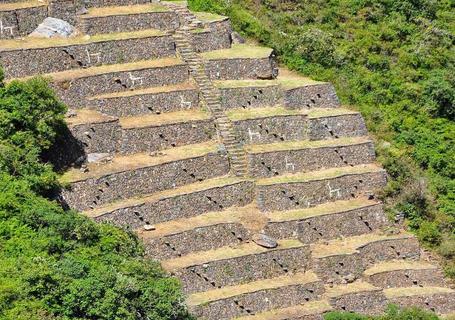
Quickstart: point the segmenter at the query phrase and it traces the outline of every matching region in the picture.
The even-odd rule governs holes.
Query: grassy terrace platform
[[[10,51],[20,49],[37,49],[57,47],[62,47],[87,44],[121,40],[136,39],[152,37],[158,37],[166,35],[167,33],[154,29],[147,29],[149,30],[144,30],[129,32],[102,34],[91,36],[84,35],[67,38],[43,38],[27,37],[18,39],[4,40],[0,40],[0,52],[5,51]]]
[[[214,85],[220,89],[225,88],[239,88],[256,87],[275,86],[279,84],[274,80],[215,80],[217,81],[213,81]]]
[[[75,126],[84,124],[99,123],[107,122],[116,120],[116,118],[114,117],[108,116],[101,113],[97,111],[88,109],[81,109],[76,112],[77,116],[71,117],[65,119],[66,123],[70,126]]]
[[[201,56],[205,59],[210,60],[233,59],[255,59],[268,58],[272,53],[274,49],[264,47],[254,46],[243,44],[235,44],[229,49],[225,49],[217,50],[201,53]]]
[[[94,163],[88,164],[89,172],[85,173],[82,172],[78,169],[72,169],[66,172],[61,178],[62,182],[68,183],[86,180],[88,179],[101,177],[108,174],[118,173],[171,162],[191,158],[199,157],[218,150],[218,145],[215,141],[205,142],[205,143],[189,145],[166,150],[155,157],[145,153],[141,153],[128,156],[115,156],[111,162],[104,164],[100,164]]]
[[[320,258],[344,254],[352,254],[357,252],[359,248],[367,244],[381,241],[390,240],[410,239],[414,237],[407,233],[403,232],[399,234],[393,235],[388,235],[377,232],[373,233],[357,236],[350,237],[342,239],[330,240],[323,244],[319,243],[311,245],[311,249],[313,257]]]
[[[210,212],[189,218],[168,221],[154,225],[156,229],[152,232],[145,231],[141,228],[136,231],[143,239],[154,239],[187,231],[197,228],[231,223],[246,224],[249,226],[254,223],[260,226],[255,229],[259,229],[267,224],[267,218],[259,213],[252,205],[250,205],[243,207],[231,207],[223,211]]]
[[[87,18],[102,17],[124,15],[129,15],[146,13],[161,12],[167,12],[171,10],[166,7],[159,4],[141,4],[137,5],[119,6],[98,7],[94,8],[90,8],[87,14],[81,16],[82,19]]]
[[[326,300],[321,300],[317,301],[311,301],[304,304],[280,309],[276,309],[261,313],[253,315],[238,317],[233,320],[282,320],[297,319],[300,317],[307,315],[318,315],[332,310],[330,303]]]
[[[188,110],[172,112],[163,113],[158,115],[154,114],[136,116],[132,117],[120,118],[120,124],[124,129],[137,128],[143,128],[148,127],[166,125],[166,124],[185,123],[194,121],[207,120],[211,118],[211,114],[201,109],[195,109],[193,110]]]
[[[380,172],[384,172],[384,169],[375,164],[365,164],[349,167],[333,168],[322,170],[303,173],[292,174],[284,175],[276,177],[260,179],[257,182],[258,185],[268,185],[290,183],[299,183],[311,181],[329,179],[341,177],[349,175],[361,174],[370,173]]]
[[[278,240],[278,247],[274,249],[268,249],[261,247],[254,243],[248,243],[242,244],[236,247],[227,247],[201,252],[193,253],[182,257],[166,260],[162,262],[162,265],[165,270],[170,271],[181,269],[188,267],[199,265],[213,261],[226,260],[250,255],[254,255],[272,251],[298,248],[306,246],[299,241],[292,239]]]
[[[381,273],[394,271],[405,270],[423,270],[432,269],[436,270],[438,267],[427,262],[423,261],[410,261],[397,260],[393,261],[386,261],[376,264],[365,271],[364,274],[368,276]]]
[[[193,12],[197,19],[204,23],[208,23],[215,22],[224,21],[229,19],[228,17],[211,13],[205,12]]]
[[[47,1],[30,0],[28,1],[17,2],[7,3],[0,3],[0,12],[3,11],[12,11],[18,9],[23,9],[37,7],[43,6],[47,6]]]
[[[414,287],[410,287],[390,288],[384,289],[384,293],[388,299],[403,297],[416,296],[429,296],[437,294],[455,294],[455,290],[449,288],[441,287],[420,287],[416,286]]]
[[[350,146],[368,143],[373,143],[368,137],[343,137],[343,138],[328,140],[320,140],[312,141],[308,140],[292,141],[288,141],[275,143],[254,145],[246,145],[245,150],[249,153],[265,153],[272,152],[287,151],[307,149],[326,148],[335,147]]]
[[[121,64],[114,64],[91,67],[83,69],[76,69],[52,73],[47,74],[42,76],[50,79],[55,82],[67,81],[78,78],[84,78],[99,75],[120,72],[125,72],[132,71],[155,68],[161,68],[186,64],[178,58],[163,58],[161,59],[157,59],[140,61]],[[32,77],[27,77],[19,79],[22,80],[28,79]],[[14,79],[8,80],[13,82]]]
[[[151,194],[111,203],[105,206],[84,212],[84,215],[94,218],[98,217],[106,213],[119,209],[142,204],[148,202],[158,201],[161,199],[182,195],[214,188],[222,187],[227,185],[239,183],[246,180],[235,177],[226,176],[217,178],[205,180],[204,181],[186,185],[173,189]]]
[[[310,119],[329,117],[334,117],[346,115],[351,115],[360,114],[359,112],[344,108],[313,108],[315,109],[305,110],[303,111],[307,116]]]
[[[259,108],[249,109],[245,109],[241,108],[237,109],[231,109],[226,111],[226,115],[233,121],[238,121],[251,119],[266,118],[273,117],[282,116],[303,115],[299,110],[295,110],[287,109],[281,106],[277,106],[275,107]]]
[[[299,220],[314,217],[334,214],[353,210],[367,207],[376,205],[380,202],[369,200],[366,198],[357,198],[350,200],[342,200],[326,203],[313,207],[309,208],[292,210],[286,211],[279,211],[268,213],[267,216],[271,222],[281,222]]]
[[[191,90],[195,90],[196,86],[193,82],[189,81],[180,84],[147,88],[143,89],[139,89],[126,91],[116,92],[105,94],[93,96],[87,99],[90,101],[102,99],[108,99],[125,97],[129,97],[139,95],[153,94],[166,93],[178,91]]]
[[[363,292],[380,291],[381,289],[374,286],[368,283],[362,281],[358,281],[353,283],[347,284],[338,285],[331,287],[327,287],[326,290],[325,295],[328,297],[337,297],[349,294],[353,294]]]
[[[187,302],[190,306],[200,305],[219,300],[221,300],[240,295],[264,290],[273,289],[294,285],[311,283],[319,280],[317,275],[310,271],[309,272],[292,274],[274,278],[255,281],[244,284],[234,286],[230,286],[203,292],[192,294],[188,297]]]

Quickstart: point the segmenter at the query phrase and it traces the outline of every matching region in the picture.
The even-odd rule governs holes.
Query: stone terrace
[[[41,75],[47,78],[58,95],[70,108],[67,118],[68,136],[55,152],[54,160],[59,168],[67,168],[61,179],[67,185],[60,198],[67,205],[100,222],[111,223],[136,231],[143,240],[149,257],[160,260],[167,271],[181,279],[189,307],[199,319],[287,320],[316,320],[329,310],[357,311],[370,314],[382,312],[388,303],[419,306],[443,314],[455,312],[455,292],[446,282],[437,264],[425,260],[415,238],[388,222],[376,194],[386,184],[386,172],[375,163],[374,147],[359,112],[342,107],[331,84],[314,81],[277,67],[272,49],[232,42],[230,19],[212,14],[190,12],[183,1],[153,3],[149,0],[77,0],[19,1],[10,0],[0,2],[0,58],[7,81]],[[39,39],[25,37],[47,16],[63,18],[77,26],[81,34],[68,39]],[[267,248],[257,244],[260,233],[276,239],[276,248]],[[85,4],[87,12],[78,16]]]

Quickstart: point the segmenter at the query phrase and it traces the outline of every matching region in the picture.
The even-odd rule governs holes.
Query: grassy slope
[[[230,16],[236,30],[276,49],[282,62],[289,67],[318,80],[333,82],[343,103],[353,106],[361,111],[376,142],[379,159],[389,172],[391,180],[384,194],[384,198],[391,216],[405,216],[410,228],[415,231],[424,244],[441,253],[447,263],[447,273],[455,278],[455,122],[455,69],[454,32],[455,28],[454,1],[410,0],[397,1],[389,0],[370,1],[366,0],[312,0],[290,1],[266,0],[262,1],[246,0],[189,0],[190,7],[194,10],[214,12]]]

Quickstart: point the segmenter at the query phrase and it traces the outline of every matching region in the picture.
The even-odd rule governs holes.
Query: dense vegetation
[[[166,276],[157,263],[143,258],[143,249],[134,235],[109,225],[99,225],[73,211],[64,211],[57,203],[46,198],[59,187],[56,176],[51,166],[42,162],[39,156],[51,146],[62,123],[65,106],[58,102],[44,80],[34,79],[26,82],[14,82],[7,85],[0,84],[0,319],[10,320],[77,319],[135,320],[140,319],[189,319],[184,306],[177,280]]]
[[[313,78],[334,83],[342,102],[361,111],[376,142],[379,159],[388,171],[391,180],[383,196],[391,217],[405,217],[410,229],[414,231],[426,246],[433,248],[445,258],[447,274],[455,278],[455,67],[454,33],[455,29],[455,2],[451,0],[328,0],[189,0],[191,8],[198,11],[209,11],[230,16],[236,30],[245,35],[256,39],[265,45],[275,48],[282,62],[289,67]]]
[[[324,315],[324,320],[439,320],[439,317],[433,313],[422,310],[415,308],[410,308],[400,309],[395,306],[390,306],[384,315],[378,316],[366,316],[358,314],[345,312],[330,312]]]

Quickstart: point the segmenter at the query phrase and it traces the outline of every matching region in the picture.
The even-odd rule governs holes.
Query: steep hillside
[[[455,25],[453,1],[387,1],[360,1],[354,0],[332,1],[309,0],[299,1],[236,1],[212,0],[206,1],[190,0],[190,7],[195,10],[216,12],[230,16],[236,30],[276,49],[281,61],[289,67],[319,80],[333,82],[343,103],[348,104],[361,111],[375,140],[380,162],[386,167],[391,179],[383,196],[391,216],[405,216],[411,230],[415,231],[426,246],[433,248],[445,258],[447,275],[455,277],[455,179],[455,123],[455,66],[454,37]]]

